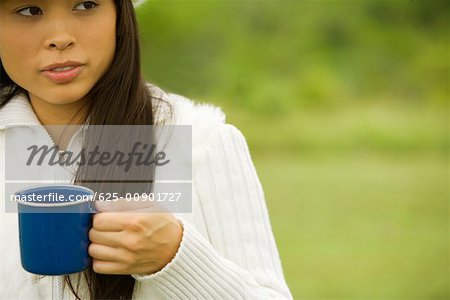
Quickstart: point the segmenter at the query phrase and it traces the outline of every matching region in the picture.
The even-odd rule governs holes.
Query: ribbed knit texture
[[[205,149],[202,162],[194,165],[194,184],[202,182],[202,188],[197,188],[210,242],[192,226],[180,217],[184,230],[182,241],[179,249],[173,260],[160,271],[148,276],[133,275],[134,278],[159,290],[170,299],[293,299],[285,282],[278,253],[272,232],[262,188],[250,156],[247,144],[241,132],[234,125],[224,124],[209,136]]]

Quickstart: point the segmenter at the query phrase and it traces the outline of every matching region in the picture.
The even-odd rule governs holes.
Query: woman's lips
[[[42,71],[42,74],[50,79],[56,83],[60,84],[65,83],[67,83],[71,81],[75,78],[80,74],[84,67],[84,65],[81,65],[65,71],[54,71],[50,70]]]

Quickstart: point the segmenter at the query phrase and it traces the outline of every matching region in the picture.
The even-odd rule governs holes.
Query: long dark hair
[[[154,125],[156,108],[167,104],[171,113],[171,106],[164,100],[153,95],[142,76],[141,69],[139,33],[135,12],[131,0],[115,0],[117,12],[116,35],[116,47],[115,56],[109,69],[89,92],[87,96],[88,100],[82,110],[86,112],[82,118],[87,125]],[[108,275],[95,273],[91,266],[82,272],[86,281],[91,299],[131,299],[135,288],[135,279],[129,275]],[[0,108],[6,104],[13,97],[21,93],[27,94],[26,90],[18,85],[9,77],[0,60],[0,88],[2,92],[0,99]],[[63,279],[77,299],[81,299],[77,293],[79,285],[80,276],[78,276],[78,284],[75,290],[69,276],[65,275]],[[83,175],[78,170],[75,176],[74,184],[83,182]],[[159,102],[156,106],[155,101]]]

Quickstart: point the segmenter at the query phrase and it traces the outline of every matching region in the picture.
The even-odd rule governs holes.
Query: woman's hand
[[[165,212],[154,204],[142,201],[130,202],[119,198],[116,202],[96,201],[96,209],[101,212],[93,215],[93,226],[89,232],[91,243],[89,247],[89,254],[93,259],[93,269],[96,273],[105,274],[151,274],[160,270],[173,259],[179,247],[183,232],[182,226],[171,213]]]

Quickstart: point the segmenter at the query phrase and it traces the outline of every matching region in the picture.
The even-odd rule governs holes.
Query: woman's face
[[[116,8],[113,0],[96,0],[92,1],[70,0],[0,0],[0,57],[4,68],[13,81],[29,92],[29,96],[53,104],[67,104],[77,102],[85,96],[108,69],[114,57],[116,38]],[[78,75],[72,78],[56,71],[49,73],[43,71],[47,66],[58,63],[63,63],[68,61],[74,61],[83,65],[76,70]],[[46,74],[64,78],[56,79],[50,79]]]

